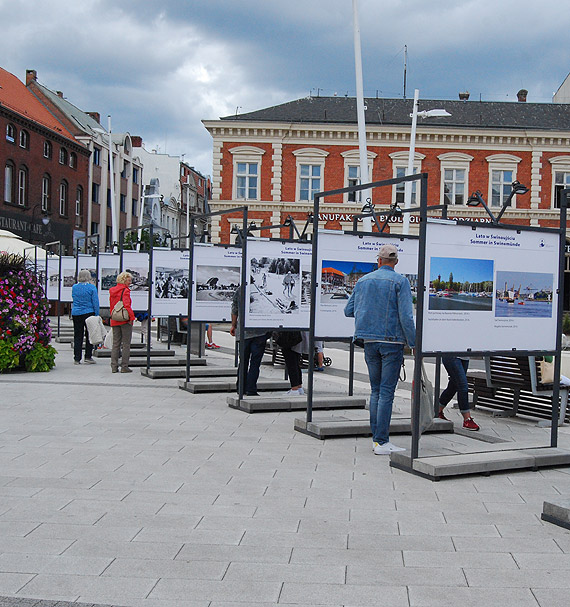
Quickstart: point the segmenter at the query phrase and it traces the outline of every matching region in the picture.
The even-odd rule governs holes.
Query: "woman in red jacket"
[[[135,318],[132,306],[129,287],[132,281],[132,275],[128,272],[122,272],[116,277],[117,285],[109,289],[110,305],[111,312],[116,304],[122,300],[123,304],[129,315],[129,321],[116,321],[111,319],[110,323],[113,331],[113,341],[111,357],[111,368],[113,373],[119,372],[119,356],[122,349],[121,368],[121,373],[130,373],[129,362],[133,323]]]

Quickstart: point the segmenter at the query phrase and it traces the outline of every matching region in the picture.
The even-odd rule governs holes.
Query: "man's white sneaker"
[[[407,450],[397,446],[389,442],[388,442],[381,445],[376,442],[374,446],[373,451],[375,455],[384,455],[389,454],[392,452],[399,452]]]
[[[289,396],[301,396],[305,395],[304,389],[302,387],[296,390],[291,389],[284,395]]]

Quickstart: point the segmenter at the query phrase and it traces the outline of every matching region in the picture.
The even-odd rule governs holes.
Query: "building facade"
[[[83,112],[67,100],[61,91],[53,91],[38,82],[36,70],[26,70],[26,86],[28,90],[89,152],[87,171],[87,185],[84,198],[84,213],[85,221],[82,236],[99,235],[99,243],[102,250],[111,249],[115,239],[113,235],[113,206],[117,220],[117,230],[136,227],[140,224],[142,194],[143,166],[129,133],[111,133],[111,146],[109,146],[109,133],[101,124],[99,112]],[[113,160],[112,171],[109,170],[109,147],[111,147]],[[113,177],[113,201],[111,197],[111,173]]]
[[[529,194],[515,196],[503,218],[505,222],[537,226],[557,226],[558,220],[559,192],[570,184],[570,104],[527,104],[522,98],[517,103],[435,100],[420,100],[420,109],[444,108],[451,116],[418,121],[413,171],[428,173],[428,205],[449,204],[449,216],[484,221],[488,218],[482,207],[466,206],[470,194],[478,190],[490,208],[498,210],[509,195],[512,181],[519,181],[530,189]],[[359,184],[359,160],[356,99],[343,97],[312,97],[249,113],[203,122],[213,139],[212,209],[224,211],[247,203],[249,219],[259,225],[278,225],[290,214],[302,226],[313,209],[313,194]],[[365,99],[369,181],[379,181],[405,175],[410,141],[412,100],[392,99]],[[363,201],[356,195],[338,194],[322,200],[319,221],[322,228],[351,229],[353,215],[361,211]],[[373,190],[371,202],[380,215],[394,203],[404,203],[404,187],[400,185]],[[213,219],[212,236],[216,242],[230,242],[232,226],[241,222],[238,213]],[[390,226],[391,232],[401,232],[401,219],[394,219]],[[287,232],[273,229],[272,236],[285,236]],[[412,194],[412,203],[417,197],[416,185]],[[418,229],[412,217],[411,232]]]
[[[86,203],[88,191],[89,150],[27,90],[26,86],[15,76],[0,68],[0,162],[2,169],[0,176],[0,190],[3,195],[0,213],[0,228],[14,233],[32,244],[42,244],[59,240],[66,249],[72,248],[74,235],[83,233],[87,225]]]

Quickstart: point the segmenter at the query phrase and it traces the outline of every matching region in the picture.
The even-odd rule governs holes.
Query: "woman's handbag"
[[[273,339],[276,344],[282,348],[287,348],[289,349],[298,344],[302,341],[302,336],[300,331],[280,331],[274,333]]]
[[[554,359],[550,356],[545,356],[540,362],[540,384],[552,384],[554,381]]]
[[[129,313],[125,306],[122,297],[124,293],[124,289],[120,299],[114,306],[110,316],[111,320],[119,322],[124,322],[129,321],[130,317]]]

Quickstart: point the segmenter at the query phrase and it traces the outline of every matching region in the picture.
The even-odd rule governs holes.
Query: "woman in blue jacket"
[[[84,337],[86,337],[85,352],[85,363],[90,364],[96,364],[92,357],[93,347],[89,340],[88,333],[86,328],[85,321],[89,316],[99,315],[99,301],[96,287],[90,282],[91,278],[91,274],[89,270],[80,270],[77,278],[78,282],[72,288],[72,315],[74,330],[74,364],[79,365],[81,362]]]

